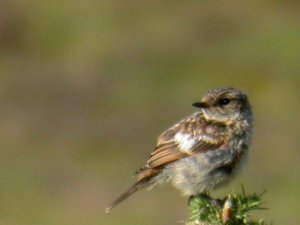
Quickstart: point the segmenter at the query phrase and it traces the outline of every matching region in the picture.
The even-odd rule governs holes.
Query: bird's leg
[[[218,208],[223,208],[224,202],[223,200],[219,199],[211,199],[211,203],[215,206],[220,207]]]
[[[188,206],[191,206],[191,204],[193,200],[196,196],[195,195],[191,195],[190,197],[189,195],[188,202]]]

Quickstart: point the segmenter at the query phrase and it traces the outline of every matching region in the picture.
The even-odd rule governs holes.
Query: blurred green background
[[[300,76],[300,3],[294,0],[274,1],[85,1],[80,0],[40,1],[2,0],[0,10],[0,134],[1,138],[0,181],[0,225],[85,225],[180,224],[187,216],[188,211],[186,201],[172,187],[164,186],[150,192],[141,191],[109,213],[104,215],[104,207],[133,182],[132,175],[145,161],[155,145],[156,136],[175,122],[197,110],[190,105],[209,89],[221,86],[232,86],[243,90],[249,94],[255,112],[255,133],[249,162],[240,176],[227,187],[213,193],[217,197],[230,192],[239,191],[242,182],[249,193],[268,190],[265,196],[266,206],[271,210],[260,212],[256,215],[278,224],[299,224],[300,196],[300,123],[299,118]]]

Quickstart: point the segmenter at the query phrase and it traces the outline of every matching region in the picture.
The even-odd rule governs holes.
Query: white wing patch
[[[175,142],[177,142],[181,150],[186,151],[184,152],[189,152],[190,149],[196,144],[196,140],[189,134],[185,134],[180,132],[178,132],[174,137]]]

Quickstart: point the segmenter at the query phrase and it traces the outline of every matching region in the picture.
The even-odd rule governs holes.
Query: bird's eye
[[[218,105],[224,106],[228,105],[230,103],[230,99],[228,98],[224,98],[220,99],[218,103],[220,104]]]

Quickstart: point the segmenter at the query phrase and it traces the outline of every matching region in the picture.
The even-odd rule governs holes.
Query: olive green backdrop
[[[179,224],[187,217],[187,201],[168,185],[149,192],[141,191],[108,214],[104,214],[104,207],[133,182],[132,175],[145,161],[155,145],[156,136],[175,122],[196,110],[190,104],[199,99],[208,89],[221,86],[232,86],[243,90],[249,94],[255,112],[255,133],[249,161],[242,174],[228,186],[212,194],[216,197],[230,192],[239,191],[242,183],[249,193],[268,190],[265,196],[267,211],[260,212],[256,215],[276,224],[299,224],[300,196],[300,106],[300,1],[248,1],[87,1],[79,0],[41,1],[33,0],[23,1],[2,0],[0,10],[0,211],[0,225],[128,225]]]

